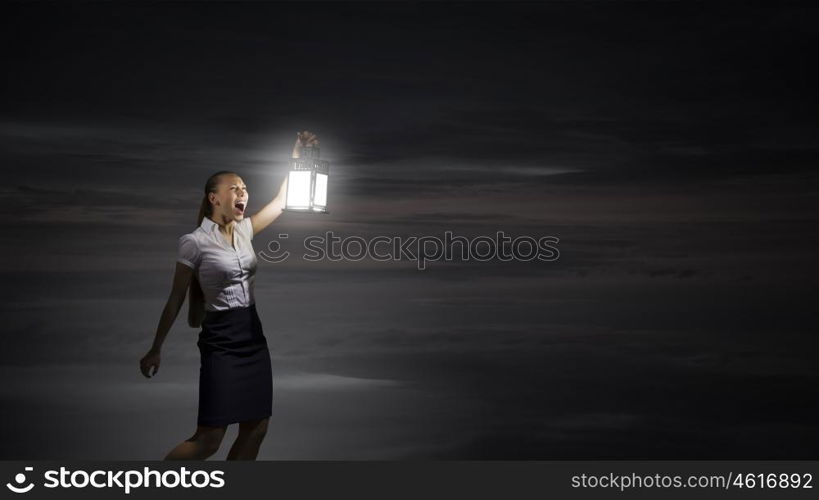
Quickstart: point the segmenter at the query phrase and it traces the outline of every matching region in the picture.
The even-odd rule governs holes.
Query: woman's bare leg
[[[194,435],[181,443],[168,453],[164,460],[203,460],[211,456],[218,451],[220,445],[226,431],[227,426],[219,426],[215,427],[205,426],[198,426]]]
[[[257,456],[261,444],[266,434],[269,420],[269,416],[265,418],[241,422],[238,435],[227,456],[226,460],[255,460]]]

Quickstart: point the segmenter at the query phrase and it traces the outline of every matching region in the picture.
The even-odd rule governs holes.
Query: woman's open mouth
[[[240,202],[236,202],[234,207],[235,211],[241,214],[243,214],[245,209],[245,202],[238,201]]]

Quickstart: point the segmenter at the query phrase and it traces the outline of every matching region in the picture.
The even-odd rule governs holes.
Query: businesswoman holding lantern
[[[171,293],[162,312],[152,347],[140,361],[140,369],[145,377],[153,377],[159,370],[161,345],[177,316],[187,292],[189,296],[188,324],[193,328],[201,327],[197,344],[201,357],[197,427],[193,436],[175,446],[166,456],[166,460],[206,459],[218,451],[228,424],[239,423],[238,435],[227,456],[227,460],[255,460],[265,434],[272,411],[272,373],[268,345],[256,309],[254,294],[254,280],[257,262],[251,241],[254,236],[273,222],[283,211],[288,182],[286,177],[275,198],[253,216],[245,217],[245,211],[249,198],[247,188],[239,175],[230,171],[219,171],[207,178],[196,230],[179,237],[177,260]],[[317,136],[308,131],[298,133],[292,156],[298,158],[303,147],[318,144]]]

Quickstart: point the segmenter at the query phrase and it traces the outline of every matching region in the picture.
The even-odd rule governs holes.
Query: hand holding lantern
[[[297,132],[297,137],[292,154],[292,158],[300,158],[301,154],[302,147],[313,147],[318,145],[319,143],[317,136],[313,133],[306,130],[302,132]]]

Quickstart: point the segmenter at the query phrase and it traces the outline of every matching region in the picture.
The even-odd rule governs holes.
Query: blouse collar
[[[209,218],[210,217],[204,216],[200,225],[204,230],[208,232],[212,232],[214,228],[214,227],[218,227],[218,224]]]
[[[206,233],[211,234],[216,233],[215,236],[221,246],[228,249],[233,249],[230,245],[225,239],[223,235],[218,232],[219,225],[209,217],[205,216],[201,222],[200,226]],[[238,229],[238,224],[234,226],[234,241],[237,237],[236,232]],[[237,240],[236,244],[238,249],[239,244]]]

